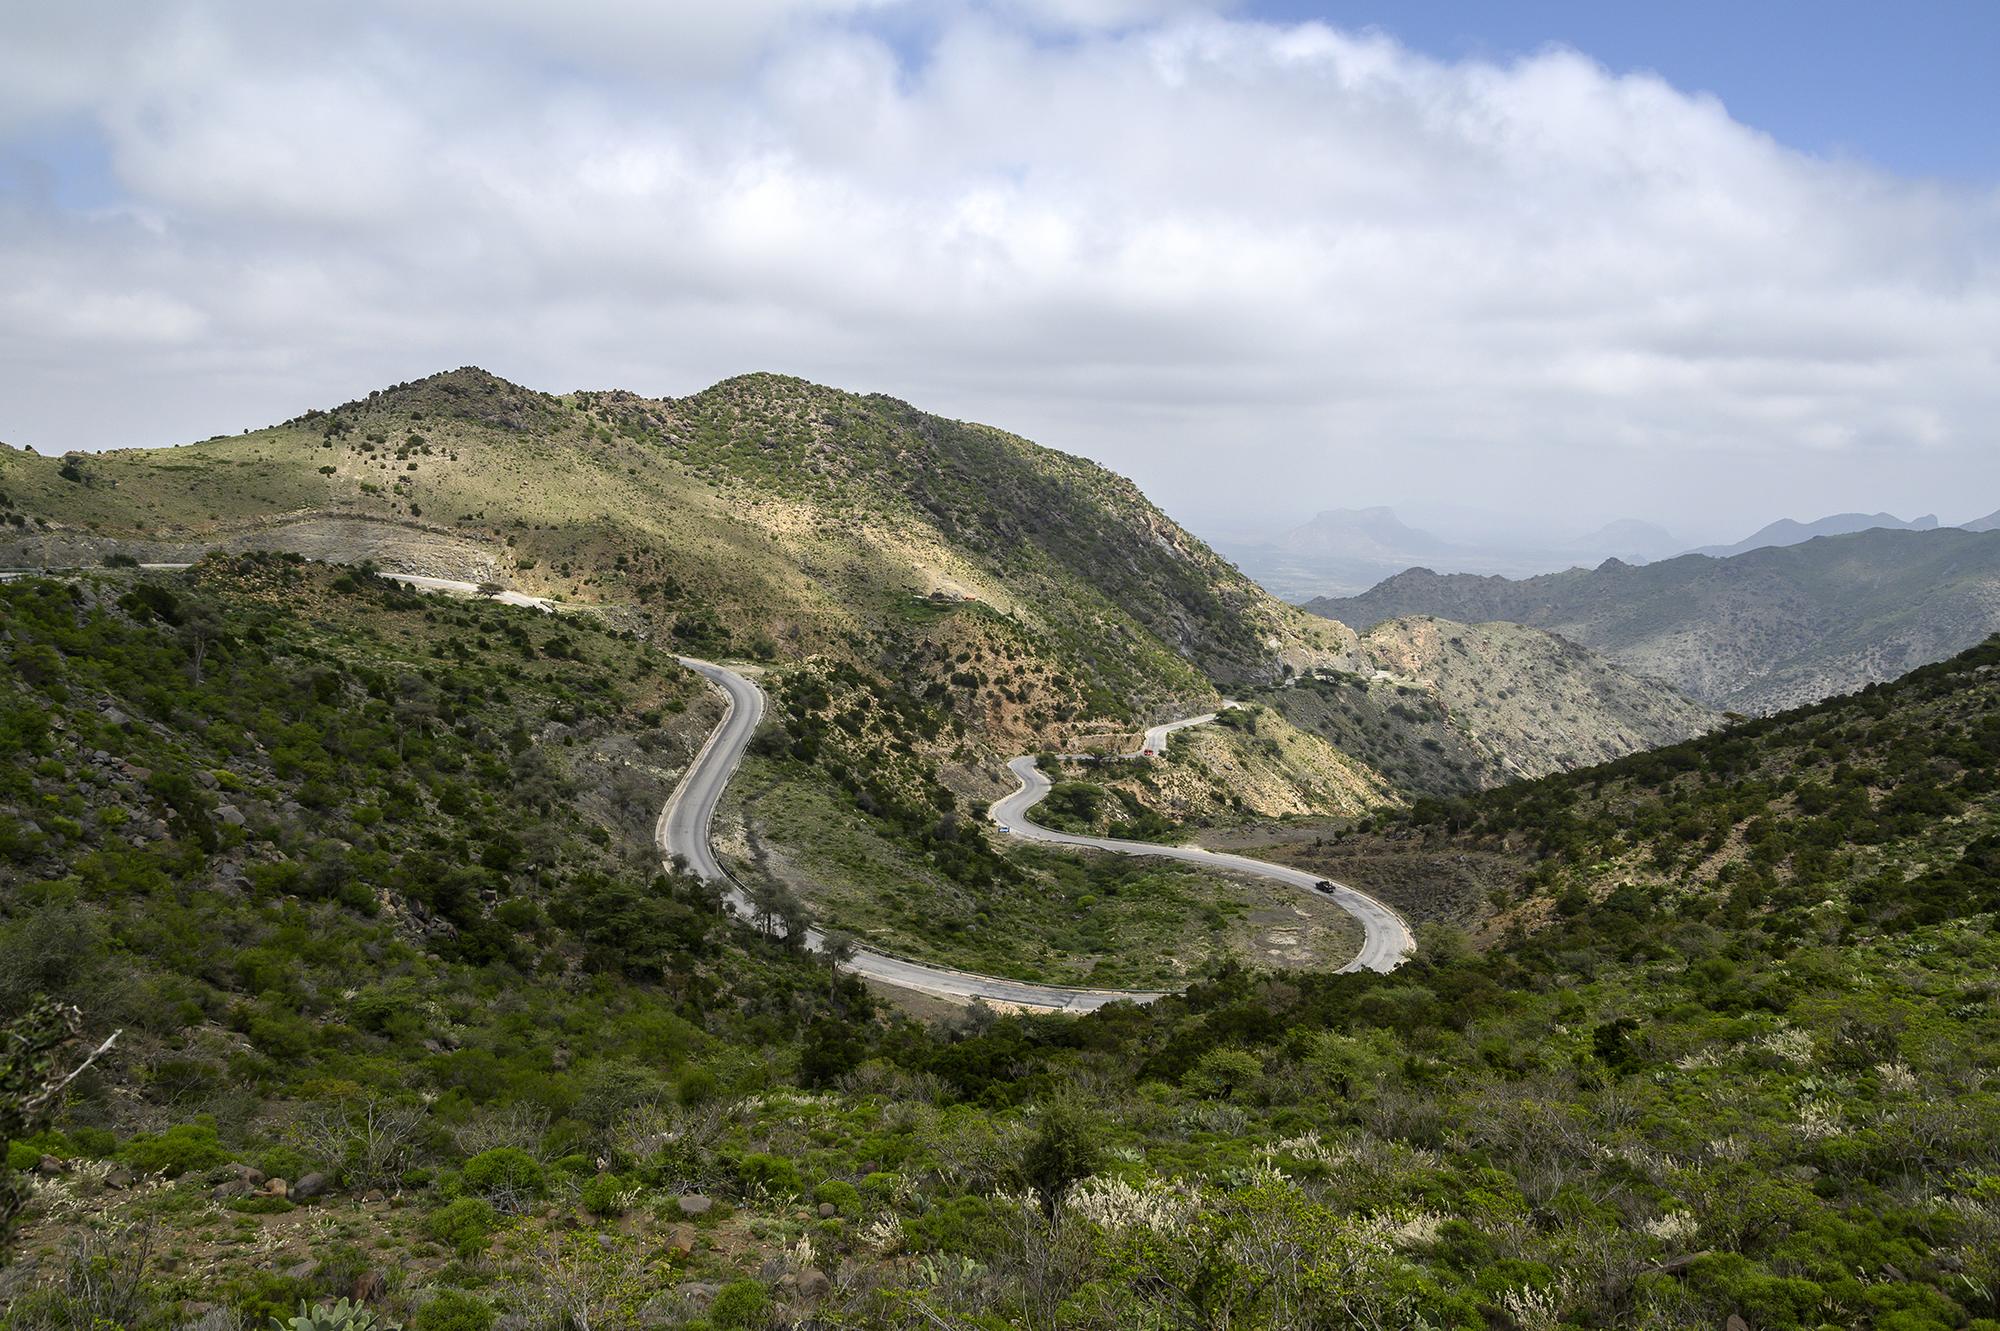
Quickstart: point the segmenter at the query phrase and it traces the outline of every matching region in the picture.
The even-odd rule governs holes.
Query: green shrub
[[[710,1320],[719,1328],[753,1328],[765,1325],[769,1318],[770,1299],[766,1288],[758,1281],[746,1278],[730,1282],[718,1291],[709,1309]]]
[[[820,1184],[814,1191],[814,1199],[819,1202],[832,1204],[840,1215],[851,1217],[858,1215],[862,1209],[862,1201],[860,1193],[853,1185],[841,1180],[828,1180]]]
[[[416,1312],[410,1323],[410,1331],[489,1331],[495,1320],[495,1311],[486,1302],[470,1294],[448,1289],[438,1292]]]
[[[35,1169],[43,1153],[25,1141],[13,1141],[8,1143],[6,1161],[7,1166],[10,1170],[26,1172]]]
[[[542,1195],[546,1188],[546,1178],[542,1166],[522,1149],[502,1147],[480,1153],[467,1160],[461,1172],[467,1188],[504,1209],[516,1209]]]
[[[1056,1101],[1043,1109],[1035,1138],[1029,1143],[1022,1162],[1023,1179],[1038,1193],[1046,1210],[1053,1217],[1071,1186],[1094,1172],[1098,1156],[1097,1125],[1091,1114],[1081,1106],[1067,1101]]]
[[[157,1134],[142,1134],[130,1139],[119,1152],[120,1158],[135,1168],[147,1173],[163,1173],[172,1178],[188,1171],[211,1168],[229,1161],[232,1155],[220,1145],[213,1123],[200,1122],[175,1126]]]
[[[684,1070],[676,1082],[676,1098],[683,1106],[694,1106],[713,1100],[720,1090],[720,1082],[716,1075],[706,1067],[695,1065]]]
[[[432,1238],[451,1249],[461,1258],[469,1259],[485,1249],[489,1237],[498,1227],[498,1217],[493,1207],[483,1199],[467,1197],[454,1201],[429,1216],[424,1226]]]
[[[1262,1073],[1262,1061],[1246,1050],[1231,1048],[1217,1048],[1203,1055],[1183,1077],[1183,1085],[1193,1093],[1209,1098],[1229,1098],[1237,1091],[1255,1082]]]
[[[115,1154],[118,1144],[116,1134],[104,1129],[91,1127],[79,1127],[71,1130],[68,1136],[77,1153],[92,1159],[107,1159]]]
[[[932,1207],[920,1216],[904,1221],[912,1251],[927,1251],[974,1256],[993,1251],[1005,1241],[1006,1227],[991,1202],[982,1197],[968,1195],[950,1199]]]
[[[260,1194],[233,1199],[229,1203],[229,1209],[240,1213],[251,1214],[279,1214],[288,1212],[296,1208],[287,1199],[270,1194]]]
[[[296,1181],[306,1173],[312,1172],[312,1163],[300,1152],[290,1147],[279,1146],[266,1149],[256,1155],[256,1166],[268,1176]]]
[[[592,1176],[583,1183],[580,1192],[581,1202],[587,1210],[596,1215],[608,1217],[621,1214],[627,1209],[626,1198],[630,1186],[615,1174],[606,1173]]]
[[[239,1317],[239,1325],[252,1326],[288,1325],[285,1320],[288,1310],[298,1306],[314,1292],[311,1282],[304,1278],[265,1272],[224,1282],[216,1293]]]
[[[796,1166],[789,1158],[763,1153],[752,1153],[742,1158],[737,1167],[738,1180],[746,1190],[761,1189],[775,1195],[797,1195],[803,1191],[803,1184]]]

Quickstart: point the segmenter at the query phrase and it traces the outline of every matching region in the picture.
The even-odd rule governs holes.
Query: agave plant
[[[339,1301],[312,1306],[301,1301],[298,1313],[289,1319],[274,1317],[271,1331],[401,1331],[400,1327],[389,1324],[377,1324],[374,1312],[364,1304],[351,1302],[343,1296]]]

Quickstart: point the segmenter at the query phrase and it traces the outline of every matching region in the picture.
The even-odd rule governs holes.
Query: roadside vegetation
[[[83,1010],[66,1063],[116,1028],[127,1034],[75,1084],[58,1119],[6,1145],[27,1203],[3,1284],[11,1326],[223,1327],[358,1296],[381,1325],[565,1327],[1617,1327],[1991,1331],[2000,1325],[2000,937],[1995,936],[2000,643],[1870,692],[1586,771],[1369,817],[1321,846],[1487,858],[1486,945],[1431,924],[1412,963],[1381,977],[1218,968],[1182,996],[1078,1019],[968,1017],[928,1028],[884,1014],[821,963],[721,921],[697,885],[644,869],[604,770],[613,733],[665,732],[664,771],[706,732],[699,691],[648,647],[584,622],[426,599],[315,566],[252,559],[170,579],[117,575],[3,586],[6,880],[0,899],[0,1012],[29,1012],[38,993]],[[785,752],[863,683],[826,679],[827,703],[786,691]],[[923,785],[883,776],[880,825],[922,808]],[[404,675],[429,682],[434,718],[395,714]],[[967,848],[947,876],[1003,875],[1011,857]]]

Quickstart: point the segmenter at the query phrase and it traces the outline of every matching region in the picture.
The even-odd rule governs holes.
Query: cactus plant
[[[298,1313],[289,1319],[273,1317],[271,1331],[401,1331],[400,1327],[385,1323],[377,1323],[374,1312],[364,1304],[351,1302],[345,1296],[336,1302],[309,1305],[301,1300]]]

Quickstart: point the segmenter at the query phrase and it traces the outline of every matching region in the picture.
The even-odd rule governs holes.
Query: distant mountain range
[[[1843,535],[1874,529],[1924,531],[1938,529],[1940,520],[1933,514],[1906,521],[1885,512],[1870,515],[1855,513],[1836,514],[1815,521],[1802,523],[1788,518],[1773,522],[1744,540],[1732,544],[1700,547],[1688,552],[1721,558],[1729,557],[1762,548],[1788,546],[1805,542],[1817,537]],[[1992,523],[2000,514],[1979,521]]]
[[[1519,578],[1596,565],[1610,557],[1628,564],[1645,564],[1689,553],[1724,559],[1758,549],[1795,545],[1823,536],[1845,535],[1872,529],[1919,531],[1939,530],[1940,520],[1930,513],[1907,521],[1890,513],[1841,513],[1810,521],[1781,519],[1734,543],[1693,547],[1657,524],[1626,518],[1574,537],[1535,541],[1517,537],[1447,538],[1405,523],[1390,507],[1376,506],[1325,510],[1307,522],[1270,539],[1218,539],[1213,546],[1267,589],[1291,600],[1356,594],[1406,569],[1421,566],[1443,573],[1465,573]],[[1975,533],[2000,528],[2000,510],[1962,526]]]
[[[1306,608],[1365,632],[1383,621],[1421,613],[1469,623],[1507,621],[1552,630],[1709,705],[1752,714],[1775,711],[1896,677],[1919,665],[1944,659],[2000,630],[2000,531],[1871,529],[1718,558],[1691,554],[1641,567],[1618,561],[1520,580],[1410,569],[1355,597],[1315,599]]]
[[[1216,541],[1216,548],[1267,589],[1294,600],[1334,592],[1357,592],[1418,563],[1449,571],[1530,575],[1615,557],[1632,562],[1645,562],[1682,551],[1686,543],[1656,525],[1632,519],[1620,520],[1574,538],[1538,543],[1446,539],[1403,522],[1391,508],[1375,507],[1324,510],[1309,521],[1270,540]]]

